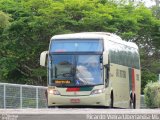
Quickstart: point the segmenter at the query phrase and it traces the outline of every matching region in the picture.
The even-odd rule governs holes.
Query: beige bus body
[[[51,40],[52,41],[60,39],[68,40],[69,39],[101,39],[103,42],[103,63],[102,61],[103,67],[103,80],[105,81],[103,85],[99,85],[95,86],[89,91],[75,91],[67,92],[67,87],[48,86],[47,93],[48,107],[57,106],[75,106],[79,105],[94,106],[108,106],[112,107],[129,108],[140,108],[140,96],[141,82],[140,63],[138,51],[138,49],[137,45],[131,42],[128,42],[124,41],[118,36],[114,34],[102,32],[85,32],[83,33],[67,34],[61,35],[57,35],[52,37]],[[43,57],[47,56],[43,54],[40,59],[42,67],[46,63]],[[132,62],[132,66],[128,66],[131,62],[130,63],[129,58],[133,58]],[[128,55],[127,60],[123,58],[126,53]],[[108,74],[109,76],[107,81],[106,75],[107,70],[108,70]],[[135,61],[137,67],[133,66]],[[133,56],[132,55],[136,54],[135,60]],[[113,61],[113,63],[111,59],[115,59]],[[118,64],[119,62],[123,64]],[[123,61],[119,60],[122,59]],[[137,51],[135,52],[132,51]],[[108,67],[105,66],[110,66]]]

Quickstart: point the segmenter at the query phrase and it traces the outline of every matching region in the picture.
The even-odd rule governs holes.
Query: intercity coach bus
[[[127,42],[123,40],[118,36],[114,34],[110,33],[102,32],[81,32],[83,33],[78,33],[58,35],[53,36],[50,41],[49,50],[41,53],[40,60],[40,66],[46,66],[48,70],[48,83],[47,96],[48,107],[63,106],[101,106],[105,106],[123,108],[140,108],[140,96],[141,82],[140,61],[139,52],[138,48],[136,44],[131,42]]]

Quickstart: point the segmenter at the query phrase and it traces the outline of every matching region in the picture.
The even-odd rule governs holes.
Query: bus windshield
[[[59,39],[57,40],[52,40],[51,43],[50,48],[50,52],[102,52],[102,40],[98,39],[70,39],[62,40],[64,39]]]
[[[79,86],[90,85],[94,85],[103,84],[102,73],[102,66],[100,62],[100,59],[101,55],[62,55],[58,54],[60,55],[50,55],[49,70],[49,83],[58,86],[64,85],[67,86]]]

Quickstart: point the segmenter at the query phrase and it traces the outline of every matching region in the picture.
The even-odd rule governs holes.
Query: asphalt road
[[[110,120],[119,120],[123,119],[128,120],[152,120],[160,120],[160,109],[135,109],[137,110],[129,109],[112,109],[98,108],[100,109],[94,108],[54,108],[52,109],[0,109],[0,120]]]

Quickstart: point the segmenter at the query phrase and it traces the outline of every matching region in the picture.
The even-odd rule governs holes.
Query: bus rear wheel
[[[136,98],[135,94],[134,94],[133,98],[131,94],[130,101],[130,108],[132,109],[136,109]]]
[[[134,94],[133,103],[133,109],[136,109],[136,96]]]

